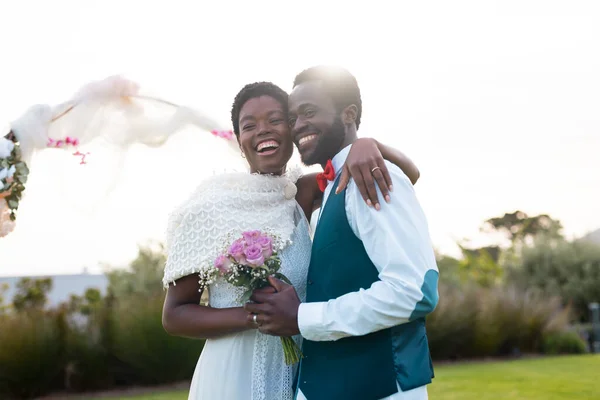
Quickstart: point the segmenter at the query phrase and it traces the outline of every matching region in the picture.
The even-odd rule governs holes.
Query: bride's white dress
[[[296,169],[279,176],[238,173],[216,175],[204,181],[196,190],[191,197],[172,213],[169,222],[167,236],[167,258],[163,283],[167,287],[182,277],[199,273],[212,266],[217,255],[222,254],[224,245],[228,245],[246,230],[258,230],[272,234],[275,239],[274,244],[282,262],[280,271],[291,280],[300,298],[304,301],[306,294],[306,281],[311,252],[311,241],[308,222],[295,199],[296,189],[295,183],[301,171]],[[280,338],[261,334],[256,329],[214,339],[207,340],[194,374],[189,399],[198,400],[289,400],[293,398],[292,386],[296,366],[286,366]],[[244,306],[239,301],[244,288],[235,287],[220,278],[208,286],[210,307],[227,308]]]
[[[293,396],[292,385],[296,366],[285,366],[280,338],[262,334],[255,329],[215,339],[207,340],[194,374],[189,395],[189,400],[291,400]],[[306,280],[311,251],[311,242],[308,223],[301,209],[297,205],[294,217],[296,224],[292,237],[292,243],[282,250],[280,254],[282,262],[281,272],[291,280],[301,299],[305,300],[306,290]],[[238,299],[243,290],[219,279],[209,287],[210,306],[218,308],[237,307],[241,306]],[[301,337],[295,337],[299,346]]]

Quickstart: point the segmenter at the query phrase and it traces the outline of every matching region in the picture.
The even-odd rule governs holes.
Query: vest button
[[[313,284],[312,280],[308,280],[307,283],[308,285],[312,285]]]

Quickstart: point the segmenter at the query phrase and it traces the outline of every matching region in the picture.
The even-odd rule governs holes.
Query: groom
[[[307,301],[301,303],[293,287],[270,277],[275,293],[255,292],[253,299],[257,304],[247,304],[247,311],[258,314],[259,330],[263,333],[280,336],[303,335],[303,357],[299,370],[297,399],[332,400],[427,399],[426,385],[432,382],[433,374],[425,327],[425,316],[433,311],[438,301],[438,272],[425,216],[417,200],[411,183],[398,167],[387,164],[394,186],[394,193],[389,204],[376,211],[366,205],[354,183],[337,195],[338,175],[357,136],[362,110],[360,91],[356,80],[347,70],[324,67],[313,67],[297,75],[289,101],[290,122],[293,136],[305,165],[319,164],[324,168],[327,181],[312,250],[312,256],[308,274]],[[381,173],[374,164],[371,174]]]

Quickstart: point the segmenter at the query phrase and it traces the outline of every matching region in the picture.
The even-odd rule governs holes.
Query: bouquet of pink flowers
[[[225,251],[216,258],[213,266],[200,272],[200,281],[201,289],[214,282],[217,277],[223,277],[226,281],[235,286],[242,287],[246,289],[240,299],[243,304],[249,300],[255,290],[269,286],[268,277],[273,276],[291,285],[291,281],[280,272],[281,260],[274,249],[276,240],[273,236],[256,230],[243,232],[241,237],[228,246]],[[298,362],[301,354],[297,345],[291,337],[281,337],[286,364],[290,365]]]

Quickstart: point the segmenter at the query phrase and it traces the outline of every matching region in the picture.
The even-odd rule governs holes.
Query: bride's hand
[[[278,291],[272,286],[267,286],[262,288],[253,291],[252,300],[251,298],[250,302],[258,303],[254,300],[263,296],[270,296]],[[247,319],[249,326],[253,329],[258,329],[259,327],[255,318],[255,314],[248,312]]]
[[[350,178],[353,178],[363,198],[369,207],[374,206],[378,211],[380,208],[379,201],[375,185],[375,181],[379,187],[386,202],[390,202],[390,197],[389,193],[392,187],[392,182],[391,178],[376,140],[368,138],[362,138],[355,141],[351,148],[350,152],[342,169],[342,172],[336,194],[344,190],[349,182]]]

